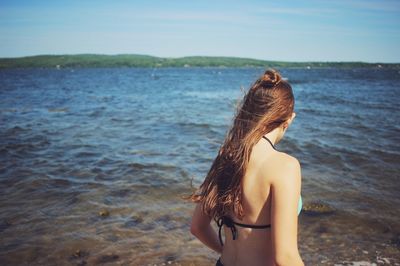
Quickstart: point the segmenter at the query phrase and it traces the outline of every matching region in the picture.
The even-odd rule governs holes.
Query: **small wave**
[[[0,109],[0,113],[13,113],[17,112],[17,109],[13,108],[9,108],[11,109]]]
[[[135,121],[135,120],[131,118],[125,119],[124,119],[117,117],[112,117],[110,120],[110,121],[115,122],[121,122],[134,123]]]
[[[107,107],[100,107],[88,114],[89,117],[97,117],[101,116],[104,112],[106,108]]]
[[[7,136],[14,136],[21,133],[29,132],[30,130],[31,129],[21,127],[19,126],[15,126],[6,130],[4,135]]]
[[[149,150],[132,150],[128,152],[131,154],[147,156],[156,156],[163,155],[162,153]]]
[[[83,152],[79,152],[74,155],[78,158],[96,157],[97,157],[101,155],[101,154],[97,152],[81,151]]]
[[[320,114],[320,110],[316,109],[318,108],[311,109],[313,108],[301,107],[299,108],[298,109],[298,113],[302,113],[315,114],[319,115]],[[296,110],[295,112],[297,112]]]
[[[289,84],[293,85],[302,84],[311,83],[314,81],[310,79],[288,79],[286,80],[290,83]]]
[[[69,108],[67,107],[63,107],[65,108],[48,108],[48,112],[57,113],[64,113],[69,111]]]
[[[31,151],[35,150],[36,146],[30,143],[10,143],[5,146],[5,149],[19,152],[30,151]]]
[[[129,163],[128,166],[134,169],[141,170],[150,169],[163,170],[167,170],[169,171],[178,169],[178,167],[174,165],[170,165],[155,163],[151,163],[147,164],[132,162],[134,163]]]
[[[210,129],[211,127],[211,125],[206,123],[199,123],[189,122],[187,123],[178,123],[179,126],[184,127],[194,127],[199,128]]]
[[[391,263],[391,259],[389,258],[381,258],[377,257],[377,261],[376,262],[362,261],[344,261],[340,263],[335,263],[335,266],[376,266],[378,262],[378,264],[385,264],[392,265]]]
[[[107,157],[104,157],[100,159],[96,164],[96,166],[102,167],[114,165],[118,163],[120,163],[120,161],[112,159]]]
[[[383,162],[387,163],[390,165],[397,165],[400,161],[400,155],[399,153],[391,152],[386,150],[378,149],[375,149],[371,150],[371,154],[372,154]]]

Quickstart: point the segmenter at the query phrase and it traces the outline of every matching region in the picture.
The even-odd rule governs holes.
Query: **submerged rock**
[[[77,262],[77,266],[83,266],[87,265],[87,261],[83,260],[81,261],[78,263]]]
[[[143,222],[144,220],[142,216],[138,215],[133,215],[131,218],[132,221],[138,224]]]
[[[110,214],[111,213],[107,210],[102,210],[98,212],[98,215],[102,217],[108,217]]]
[[[12,225],[10,221],[6,220],[4,220],[0,222],[0,232],[4,231],[5,230]]]
[[[303,205],[302,210],[305,214],[316,215],[331,214],[335,212],[335,210],[327,204],[318,202],[312,202]]]
[[[142,223],[143,223],[144,219],[140,216],[139,215],[135,215],[130,218],[132,219],[129,219],[124,225],[124,227],[130,228],[128,227],[134,227]]]
[[[391,241],[390,241],[392,245],[398,248],[400,248],[400,234],[398,234],[392,238]]]
[[[167,214],[165,215],[159,216],[159,217],[155,219],[155,222],[162,224],[166,224],[172,221],[170,220],[173,220],[173,217],[171,215]]]
[[[178,259],[178,254],[168,253],[170,254],[166,254],[164,257],[164,259],[165,263],[170,264]]]
[[[75,251],[73,255],[73,256],[78,258],[81,257],[82,254],[81,249],[80,251],[79,249]]]
[[[98,258],[96,262],[99,264],[112,262],[120,258],[119,257],[119,256],[115,254],[112,254],[108,255],[104,255]]]
[[[89,255],[89,252],[85,250],[77,249],[76,249],[69,258],[70,262],[74,262],[78,264],[76,265],[80,265],[82,266],[87,264],[87,262],[86,260]]]

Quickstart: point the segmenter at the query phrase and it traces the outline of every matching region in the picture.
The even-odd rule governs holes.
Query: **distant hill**
[[[246,58],[228,57],[193,56],[177,58],[165,58],[146,55],[128,54],[111,55],[93,54],[78,54],[74,55],[41,55],[24,57],[10,58],[0,58],[0,68],[61,68],[112,67],[314,67],[381,67],[400,68],[400,64],[375,63],[355,62],[294,62],[272,61],[261,60]]]

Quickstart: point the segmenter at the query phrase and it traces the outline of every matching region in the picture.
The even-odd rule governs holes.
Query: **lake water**
[[[0,70],[0,265],[92,265],[96,264],[167,265],[212,265],[218,256],[189,234],[189,227],[193,205],[182,200],[181,196],[190,194],[191,179],[197,187],[204,178],[232,120],[236,103],[264,69],[258,68],[104,68],[100,69],[14,69]],[[299,248],[306,265],[400,265],[400,108],[398,103],[400,95],[400,70],[387,68],[319,69],[284,68],[279,69],[292,85],[296,101],[295,108],[296,118],[277,148],[298,158],[302,166],[302,195],[305,208],[299,217]],[[307,206],[320,206],[328,208],[328,212],[307,211]]]

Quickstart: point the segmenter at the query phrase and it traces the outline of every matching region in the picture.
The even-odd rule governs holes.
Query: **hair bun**
[[[273,69],[267,69],[264,74],[261,78],[262,84],[263,85],[267,87],[273,87],[277,85],[282,79],[281,75],[275,70]]]

